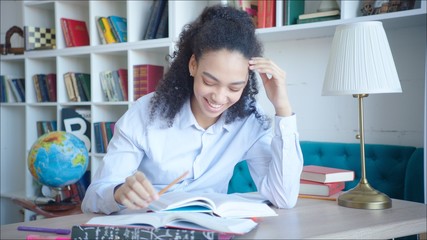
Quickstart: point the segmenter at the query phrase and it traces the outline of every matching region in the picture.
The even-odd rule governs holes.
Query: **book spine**
[[[84,81],[81,76],[81,73],[75,73],[75,76],[77,84],[79,95],[81,99],[81,101],[85,102],[88,101],[88,100],[83,87],[83,81]]]
[[[39,84],[41,94],[43,103],[44,102],[48,102],[50,101],[49,96],[47,84],[47,75],[45,74],[38,74]]]
[[[265,26],[266,28],[273,27],[276,25],[276,1],[274,0],[267,0],[266,2],[265,19]]]
[[[37,75],[38,74],[32,76],[33,80],[33,81],[36,94],[37,103],[38,102],[42,102],[42,99],[40,87],[39,79]]]
[[[63,34],[65,41],[67,47],[71,47],[74,46],[74,45],[70,36],[70,30],[68,26],[67,20],[63,18],[60,19]]]
[[[46,79],[47,81],[47,85],[49,94],[49,98],[51,102],[55,102],[57,101],[56,86],[56,75],[55,73],[51,73],[49,74],[48,74]]]
[[[168,20],[169,16],[168,15],[168,0],[164,9],[162,15],[156,34],[155,39],[164,38],[168,37],[168,25],[169,27]]]
[[[297,24],[297,22],[299,15],[303,14],[304,12],[305,3],[304,0],[287,0],[286,3],[286,10],[285,8],[286,14],[285,25],[290,25]]]
[[[97,153],[105,153],[103,148],[103,144],[101,131],[100,122],[95,122],[97,123],[94,123],[95,143],[96,154]]]
[[[22,102],[22,100],[18,90],[18,88],[15,82],[13,80],[15,79],[11,79],[6,77],[4,80],[5,81],[4,85],[5,84],[9,84],[10,88],[12,91],[13,95],[15,98],[16,102]],[[6,80],[8,82],[6,83]]]
[[[266,2],[270,0],[258,0],[258,17],[257,28],[265,28],[266,26]]]
[[[101,131],[102,141],[104,152],[107,152],[108,144],[107,132],[106,127],[106,123],[104,122],[100,122],[100,127]]]
[[[120,226],[85,225],[78,226],[72,226],[71,239],[87,239],[100,240],[104,236],[108,236],[108,239],[122,239],[133,240],[144,239],[148,240],[169,239],[189,239],[208,240],[221,239],[226,240],[230,239],[234,236],[230,234],[210,231],[201,231],[172,228],[154,228],[142,227]]]
[[[16,82],[18,89],[18,91],[23,102],[25,102],[25,79],[21,78],[17,78],[19,79],[13,79],[15,83]]]
[[[120,82],[120,88],[121,86],[123,96],[125,101],[128,101],[128,74],[127,69],[118,69],[118,71]]]
[[[96,24],[98,32],[98,34],[102,44],[107,44],[106,38],[105,38],[102,25],[101,25],[102,23],[100,21],[100,17],[96,17]]]
[[[113,72],[112,70],[112,75],[113,79],[112,80],[114,92],[116,96],[118,101],[124,101],[124,99],[123,90],[121,86],[120,79],[119,75],[118,70],[114,70]]]
[[[65,87],[66,85],[67,94],[69,98],[69,100],[74,102],[77,101],[77,97],[76,96],[73,89],[73,85],[71,75],[72,73],[70,72],[66,72],[68,73],[65,73],[63,77],[64,77]]]
[[[72,85],[73,89],[72,87],[75,97],[76,95],[76,100],[77,102],[81,102],[81,97],[79,91],[77,82],[76,75],[73,71],[71,74]]]
[[[144,39],[154,39],[156,35],[161,19],[163,11],[165,7],[167,1],[165,0],[158,0],[153,2],[154,5],[153,6],[152,15],[151,13],[150,18],[146,33]]]

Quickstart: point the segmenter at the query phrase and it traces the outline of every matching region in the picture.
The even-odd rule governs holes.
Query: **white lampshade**
[[[322,95],[343,95],[362,94],[385,93],[402,92],[398,76],[386,34],[381,22],[373,21],[363,22],[340,25],[336,29],[332,44],[328,65],[326,70],[322,93]]]

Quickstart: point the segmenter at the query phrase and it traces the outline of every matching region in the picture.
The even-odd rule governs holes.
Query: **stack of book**
[[[96,23],[98,31],[102,44],[107,44],[116,43],[127,42],[127,18],[119,16],[112,15],[107,17],[101,16],[96,16]]]
[[[297,22],[299,24],[303,23],[307,23],[323,21],[331,20],[340,19],[340,10],[329,10],[331,11],[326,11],[311,13],[303,14],[299,15]]]
[[[308,165],[303,167],[300,179],[300,195],[307,196],[311,196],[330,197],[339,193],[345,188],[345,182],[354,180],[354,171],[350,170],[335,168],[320,166],[312,165]]]

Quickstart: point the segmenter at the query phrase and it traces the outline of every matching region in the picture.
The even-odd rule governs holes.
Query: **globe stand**
[[[50,187],[50,188],[54,196],[55,201],[49,201],[48,203],[40,204],[36,205],[45,211],[53,212],[60,211],[65,211],[76,208],[80,203],[74,200],[75,195],[72,195],[68,197],[66,196],[66,192],[73,194],[77,194],[78,193],[73,193],[70,186],[69,185],[63,188],[57,187],[54,187],[56,188]]]

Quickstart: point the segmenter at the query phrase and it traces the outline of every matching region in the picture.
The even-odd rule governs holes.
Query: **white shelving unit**
[[[43,120],[56,120],[61,130],[60,113],[63,107],[85,107],[91,109],[91,123],[102,121],[117,121],[133,102],[133,65],[148,63],[169,66],[164,57],[173,51],[175,41],[184,25],[198,16],[205,6],[221,2],[222,1],[169,1],[169,38],[150,40],[141,40],[146,28],[152,1],[121,1],[17,1],[16,4],[22,4],[23,25],[51,27],[57,30],[56,38],[57,46],[55,50],[32,51],[26,52],[22,55],[1,55],[1,74],[25,77],[26,87],[26,103],[1,103],[1,184],[2,210],[7,206],[7,198],[11,196],[33,197],[37,190],[34,186],[32,177],[27,169],[26,157],[31,147],[37,137],[36,122]],[[303,39],[314,39],[332,36],[336,26],[345,23],[372,20],[382,21],[386,29],[426,26],[426,1],[416,0],[415,9],[397,12],[360,17],[360,2],[352,0],[340,0],[341,19],[323,22],[258,29],[257,34],[265,44]],[[129,83],[129,101],[105,103],[98,78],[100,71],[127,67]],[[101,45],[95,22],[95,16],[119,15],[128,18],[128,42],[105,45]],[[86,72],[91,74],[91,102],[69,102],[62,77],[67,71]],[[62,17],[84,20],[88,27],[90,38],[90,46],[66,48],[59,20]],[[35,73],[57,73],[57,91],[58,101],[54,103],[37,103],[32,78]],[[90,168],[93,174],[103,156],[91,150],[90,155]],[[283,1],[277,0],[277,22],[282,24],[283,8]],[[306,0],[306,9],[315,9],[318,1]],[[95,150],[93,126],[91,148]],[[23,220],[29,220],[28,212]],[[2,220],[7,218],[2,211]]]

